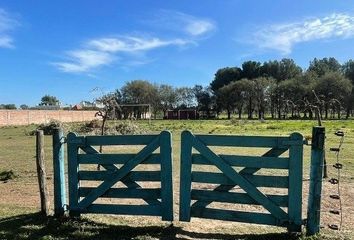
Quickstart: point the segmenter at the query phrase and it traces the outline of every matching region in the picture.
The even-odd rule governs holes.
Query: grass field
[[[172,222],[173,224],[161,222],[159,218],[147,217],[129,217],[98,215],[86,215],[81,220],[59,219],[51,218],[45,219],[38,214],[39,208],[39,198],[35,162],[35,137],[27,134],[37,126],[8,127],[0,128],[0,173],[12,170],[16,176],[14,179],[0,182],[0,239],[143,239],[295,239],[303,237],[290,236],[286,234],[285,229],[273,227],[200,219],[194,219],[189,223]],[[241,120],[189,120],[179,121],[157,120],[150,123],[146,121],[136,121],[140,129],[147,133],[157,133],[163,130],[170,130],[173,135],[174,187],[175,218],[177,221],[179,173],[180,133],[187,128],[194,133],[215,134],[258,135],[288,135],[293,132],[298,132],[306,136],[311,136],[312,126],[317,122],[294,120],[274,121],[268,120],[264,122]],[[334,164],[336,155],[327,150],[331,147],[337,147],[339,143],[339,138],[333,134],[337,130],[343,130],[346,135],[340,159],[344,166],[341,176],[341,185],[344,221],[342,231],[338,232],[328,229],[327,224],[339,224],[339,217],[328,213],[329,210],[337,208],[337,203],[329,199],[329,195],[335,193],[336,188],[325,181],[323,189],[322,216],[321,220],[324,227],[321,231],[320,239],[354,239],[354,208],[352,201],[354,194],[354,120],[346,121],[324,121],[323,125],[326,127],[326,154],[329,164]],[[45,136],[45,149],[49,188],[52,194],[52,161],[51,136]],[[305,146],[304,161],[304,208],[303,217],[305,218],[308,182],[309,162],[309,146]],[[66,126],[70,130],[80,130],[79,124],[71,124]],[[329,166],[329,177],[336,177],[336,170]],[[242,149],[242,154],[249,153],[251,149]],[[216,149],[216,151],[232,151],[231,149]],[[110,126],[118,123],[110,121]]]

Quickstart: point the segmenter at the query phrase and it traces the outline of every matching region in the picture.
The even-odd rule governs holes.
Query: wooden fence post
[[[43,130],[37,130],[36,135],[36,159],[37,173],[39,186],[40,194],[41,208],[41,212],[47,216],[49,215],[49,210],[48,191],[46,181],[45,161],[44,156],[44,135]]]
[[[63,129],[59,128],[55,128],[53,135],[53,161],[54,183],[54,215],[58,217],[63,216],[64,214],[66,203],[65,177],[64,166],[64,140]]]
[[[312,133],[311,156],[310,182],[309,191],[308,203],[307,222],[306,231],[307,229],[307,235],[313,235],[318,233],[320,229],[320,218],[321,202],[322,180],[323,169],[324,151],[325,131],[325,127],[314,127]]]

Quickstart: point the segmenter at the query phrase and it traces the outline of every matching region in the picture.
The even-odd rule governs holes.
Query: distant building
[[[178,119],[182,120],[191,119],[199,119],[199,113],[194,109],[183,109],[177,110],[177,109],[175,110],[169,110],[168,109],[166,118],[169,119]]]
[[[73,110],[81,110],[84,108],[79,104],[77,104],[73,106],[72,109]]]

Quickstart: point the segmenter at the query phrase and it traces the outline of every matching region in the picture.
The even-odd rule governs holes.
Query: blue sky
[[[56,96],[65,104],[72,104],[84,100],[91,100],[99,95],[121,87],[126,81],[141,79],[178,86],[209,85],[217,69],[226,66],[237,66],[248,60],[266,61],[271,59],[292,58],[304,69],[312,58],[335,57],[342,62],[354,57],[354,1],[329,1],[325,0],[311,1],[266,1],[208,0],[150,1],[146,0],[112,1],[74,0],[46,1],[0,0],[0,103],[9,103],[35,105],[39,103],[42,96],[48,94]]]

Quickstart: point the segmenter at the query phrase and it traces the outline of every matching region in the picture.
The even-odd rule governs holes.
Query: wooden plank
[[[191,193],[191,186],[192,178],[191,180],[192,162],[191,156],[192,154],[192,145],[194,137],[191,132],[187,131],[183,131],[181,135],[181,151],[180,174],[180,201],[179,216],[179,220],[189,222],[190,220],[190,215]]]
[[[273,157],[277,157],[284,153],[286,150],[287,152],[287,148],[277,148],[277,147],[269,150],[261,156]],[[261,168],[254,168],[246,167],[239,172],[241,175],[244,174],[250,174],[250,175],[255,173]],[[221,185],[215,188],[214,190],[217,191],[226,191],[226,192],[230,190],[236,186],[235,184],[231,185]],[[200,207],[205,207],[211,203],[211,201],[198,201],[193,205]]]
[[[132,189],[140,189],[141,187],[140,185],[131,179],[129,177],[129,173],[128,176],[125,177],[121,179],[121,182],[129,188]],[[82,150],[88,154],[100,154],[96,149],[91,146],[86,146],[88,145],[81,147]],[[101,164],[101,166],[107,170],[112,171],[118,171],[118,169],[115,165],[111,164]],[[155,205],[160,203],[157,199],[143,198],[143,199],[147,204],[151,205]],[[155,177],[156,181],[160,181],[160,175]]]
[[[134,168],[148,156],[159,147],[159,137],[155,138],[151,143],[146,146],[132,159],[128,161],[125,165],[121,167],[117,173],[109,179],[107,179],[97,187],[95,191],[93,191],[85,198],[79,203],[80,208],[85,208],[89,206],[93,201],[103,194],[117,182],[121,180],[123,178]]]
[[[222,159],[220,158],[213,152],[201,142],[197,139],[194,139],[193,143],[193,147],[215,164],[216,167],[220,170],[231,180],[236,184],[237,184],[251,197],[256,201],[262,204],[262,206],[266,209],[275,217],[281,222],[287,221],[288,216],[280,207],[276,205],[271,201],[251,183],[241,175],[239,174],[230,166]]]
[[[102,165],[107,164],[124,164],[128,161],[136,156],[136,153],[132,154],[79,154],[78,156],[78,160],[79,164],[98,164]],[[149,155],[142,163],[139,164],[160,164],[160,154],[156,153]]]
[[[227,146],[232,147],[230,146],[245,147],[278,147],[282,145],[282,141],[290,139],[287,137],[283,137],[273,136],[275,137],[267,136],[245,136],[223,135],[195,135],[196,138],[205,145],[208,146]]]
[[[284,188],[288,188],[289,184],[289,180],[287,176],[272,176],[254,175],[240,174],[242,177],[256,187],[261,187]],[[192,173],[192,182],[203,183],[214,184],[231,185],[235,185],[235,182],[222,173],[213,173],[207,172],[195,171],[193,172]]]
[[[76,138],[76,134],[74,133],[69,133],[67,136],[67,140],[68,144],[67,145],[68,167],[68,173],[69,195],[69,212],[70,216],[79,216],[80,214],[78,205],[79,199],[78,188],[79,190],[79,179],[78,174],[79,166],[77,162],[78,146],[78,144],[74,143]]]
[[[216,202],[223,202],[239,204],[243,204],[260,205],[260,204],[250,197],[245,193],[227,192],[214,191],[198,190],[193,189],[191,192],[191,196],[192,200],[198,200]],[[288,196],[286,195],[266,195],[269,199],[281,207],[287,207],[288,205]],[[191,206],[195,206],[194,204]]]
[[[258,168],[282,169],[288,169],[289,167],[289,158],[273,157],[251,156],[244,156],[228,155],[224,155],[220,154],[219,157],[221,158],[231,166],[241,167]],[[193,164],[208,165],[215,165],[208,161],[203,155],[199,154],[193,154],[192,157]]]
[[[167,131],[163,131],[160,135],[160,142],[161,164],[161,200],[162,220],[167,221],[173,221],[173,196],[172,173],[172,138],[171,133]]]
[[[107,191],[101,196],[99,197],[106,198],[135,198],[154,199],[160,199],[161,197],[161,189],[157,188],[134,189],[127,188],[112,188]],[[80,187],[79,190],[79,196],[81,197],[85,197],[92,191],[96,189],[95,187]]]
[[[191,210],[191,216],[194,217],[212,219],[227,221],[241,222],[248,223],[260,224],[278,226],[283,225],[279,222],[278,222],[276,218],[270,214],[264,213],[245,212],[239,211],[235,211],[219,209],[204,208],[200,208],[192,207]]]
[[[161,206],[157,205],[123,205],[103,204],[92,204],[86,208],[82,209],[81,210],[82,213],[87,213],[106,214],[110,214],[129,215],[135,215],[156,216],[160,216],[161,214]]]
[[[103,181],[108,180],[114,177],[118,174],[118,170],[117,172],[107,171],[90,171],[82,170],[78,172],[78,175],[80,180],[96,181]],[[127,174],[124,178],[128,178],[133,181],[155,181],[153,182],[161,181],[161,172],[159,171],[131,171],[131,172]]]
[[[95,146],[106,145],[147,145],[155,139],[158,138],[158,135],[118,135],[114,136],[86,136],[85,139],[87,145]]]
[[[290,139],[295,143],[290,147],[289,152],[290,161],[289,172],[289,188],[288,192],[289,198],[289,204],[288,210],[289,222],[291,223],[288,227],[288,232],[301,232],[302,224],[302,189],[303,167],[303,136],[298,133],[292,133]]]

